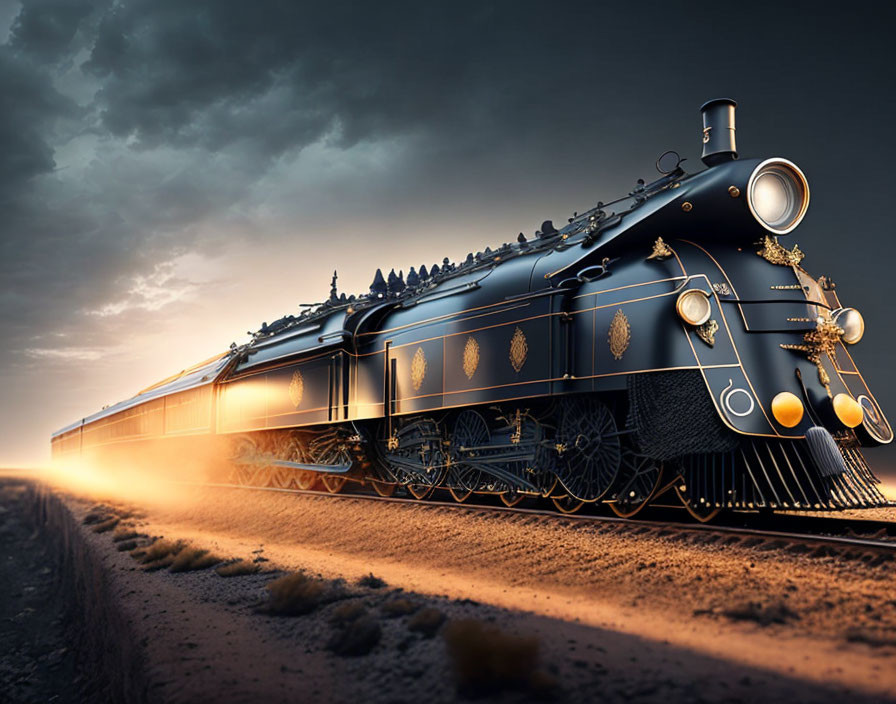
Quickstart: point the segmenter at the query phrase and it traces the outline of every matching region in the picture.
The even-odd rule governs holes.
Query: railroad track
[[[569,514],[547,509],[493,505],[483,502],[458,503],[453,501],[428,500],[354,492],[340,493],[301,489],[222,483],[178,482],[186,485],[221,489],[294,494],[343,500],[364,501],[411,505],[415,507],[447,509],[472,514],[498,514],[540,516],[568,523],[590,523],[621,527],[644,528],[657,532],[670,531],[674,534],[713,534],[757,541],[756,545],[777,541],[783,549],[796,544],[834,549],[838,553],[850,551],[872,552],[888,560],[896,558],[896,522],[847,518],[830,518],[789,513],[766,515],[733,512],[717,523],[709,524],[672,520],[673,516],[684,511],[679,507],[651,506],[652,519],[600,515],[594,511]]]

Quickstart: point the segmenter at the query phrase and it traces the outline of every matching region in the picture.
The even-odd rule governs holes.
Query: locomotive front
[[[701,403],[680,405],[685,397],[668,387],[688,384],[684,374],[635,375],[629,380],[632,412],[642,444],[651,453],[680,462],[682,479],[676,489],[695,512],[707,515],[720,508],[841,508],[886,504],[859,448],[892,442],[892,429],[853,360],[849,348],[861,341],[865,328],[861,313],[841,303],[833,282],[827,277],[814,278],[801,266],[804,255],[798,246],[786,247],[777,239],[794,231],[805,217],[810,198],[808,181],[798,166],[783,158],[737,160],[733,100],[715,100],[704,105],[703,158],[709,169],[675,182],[644,233],[659,234],[647,259],[655,275],[661,273],[680,289],[675,294],[674,314],[683,330],[711,402],[711,407],[722,428],[701,415]],[[672,428],[683,441],[677,443],[656,430]],[[664,365],[671,370],[678,366],[670,357]],[[704,428],[701,437],[694,437],[694,427]]]

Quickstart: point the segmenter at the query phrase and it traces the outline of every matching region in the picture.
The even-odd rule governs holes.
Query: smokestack
[[[703,120],[703,149],[702,160],[708,167],[737,158],[737,153],[735,135],[735,115],[736,101],[729,99],[723,98],[708,101],[701,108]]]

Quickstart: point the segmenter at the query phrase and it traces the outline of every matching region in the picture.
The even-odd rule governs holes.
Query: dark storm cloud
[[[52,85],[49,76],[14,54],[8,47],[0,46],[0,95],[8,96],[0,113],[0,199],[6,201],[36,175],[50,172],[54,167],[52,140],[55,124],[61,118],[72,116],[76,111],[76,106],[57,92]]]
[[[255,207],[271,164],[322,140],[338,149],[387,139],[414,139],[403,169],[377,185],[383,203],[400,200],[402,207],[452,196],[484,204],[486,183],[495,197],[536,184],[548,195],[594,179],[602,167],[649,163],[663,147],[686,145],[696,130],[695,105],[718,88],[737,82],[740,95],[805,113],[827,111],[838,121],[850,113],[845,94],[881,101],[873,90],[877,75],[858,65],[885,65],[889,56],[882,19],[853,8],[846,18],[794,3],[769,12],[727,10],[708,17],[704,8],[666,3],[638,4],[638,10],[585,4],[581,8],[533,3],[314,3],[154,0],[28,0],[13,24],[9,44],[0,51],[0,90],[17,98],[0,117],[0,193],[7,197],[31,183],[33,187],[14,202],[21,215],[2,224],[7,280],[17,284],[7,316],[38,318],[51,325],[60,307],[40,304],[42,295],[69,301],[70,310],[101,304],[133,274],[156,265],[162,256],[194,247],[196,223]],[[831,39],[864,28],[861,62],[831,50]],[[801,117],[778,140],[796,150],[819,137]],[[793,92],[809,78],[818,86],[802,105]],[[622,191],[638,173],[628,172],[615,187]],[[68,150],[68,163],[54,171],[60,153]]]
[[[14,49],[19,50],[33,60],[42,63],[52,63],[64,58],[74,47],[75,39],[82,27],[82,23],[98,10],[109,5],[112,0],[32,0],[23,4],[22,9],[13,24],[10,45]]]
[[[217,2],[184,4],[175,0],[128,2],[104,17],[90,58],[84,68],[105,81],[98,96],[104,127],[117,136],[134,136],[144,146],[163,144],[197,145],[216,150],[247,139],[271,154],[310,143],[336,129],[334,140],[345,147],[365,139],[423,130],[450,139],[453,147],[499,145],[505,135],[518,138],[534,132],[552,142],[569,136],[562,127],[604,114],[611,90],[628,95],[645,76],[628,72],[626,64],[638,55],[639,17],[623,13],[611,18],[598,8],[563,13],[544,5],[528,3],[480,3],[437,6],[431,3],[328,3],[324,4]],[[673,14],[658,3],[656,13]],[[615,29],[603,28],[612,19]]]
[[[486,27],[496,10],[485,9],[468,15],[437,10],[422,2],[401,7],[376,4],[321,4],[310,8],[297,3],[263,3],[221,2],[193,4],[187,14],[180,2],[129,2],[104,18],[90,59],[84,67],[105,80],[100,96],[103,123],[114,135],[135,135],[144,146],[161,143],[194,144],[217,150],[239,140],[250,140],[271,154],[310,143],[339,126],[338,143],[348,146],[361,139],[449,121],[470,113],[470,103],[490,98],[495,86],[482,90],[489,77],[475,68],[490,40]]]

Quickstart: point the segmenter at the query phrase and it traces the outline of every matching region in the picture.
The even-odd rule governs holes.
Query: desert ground
[[[287,701],[451,702],[485,698],[490,701],[715,702],[896,702],[896,563],[886,557],[761,540],[509,513],[484,513],[464,508],[374,502],[362,499],[207,487],[176,487],[167,501],[103,500],[53,488],[29,476],[0,476],[0,585],[4,594],[0,635],[0,688],[11,702],[52,701],[238,702]]]

